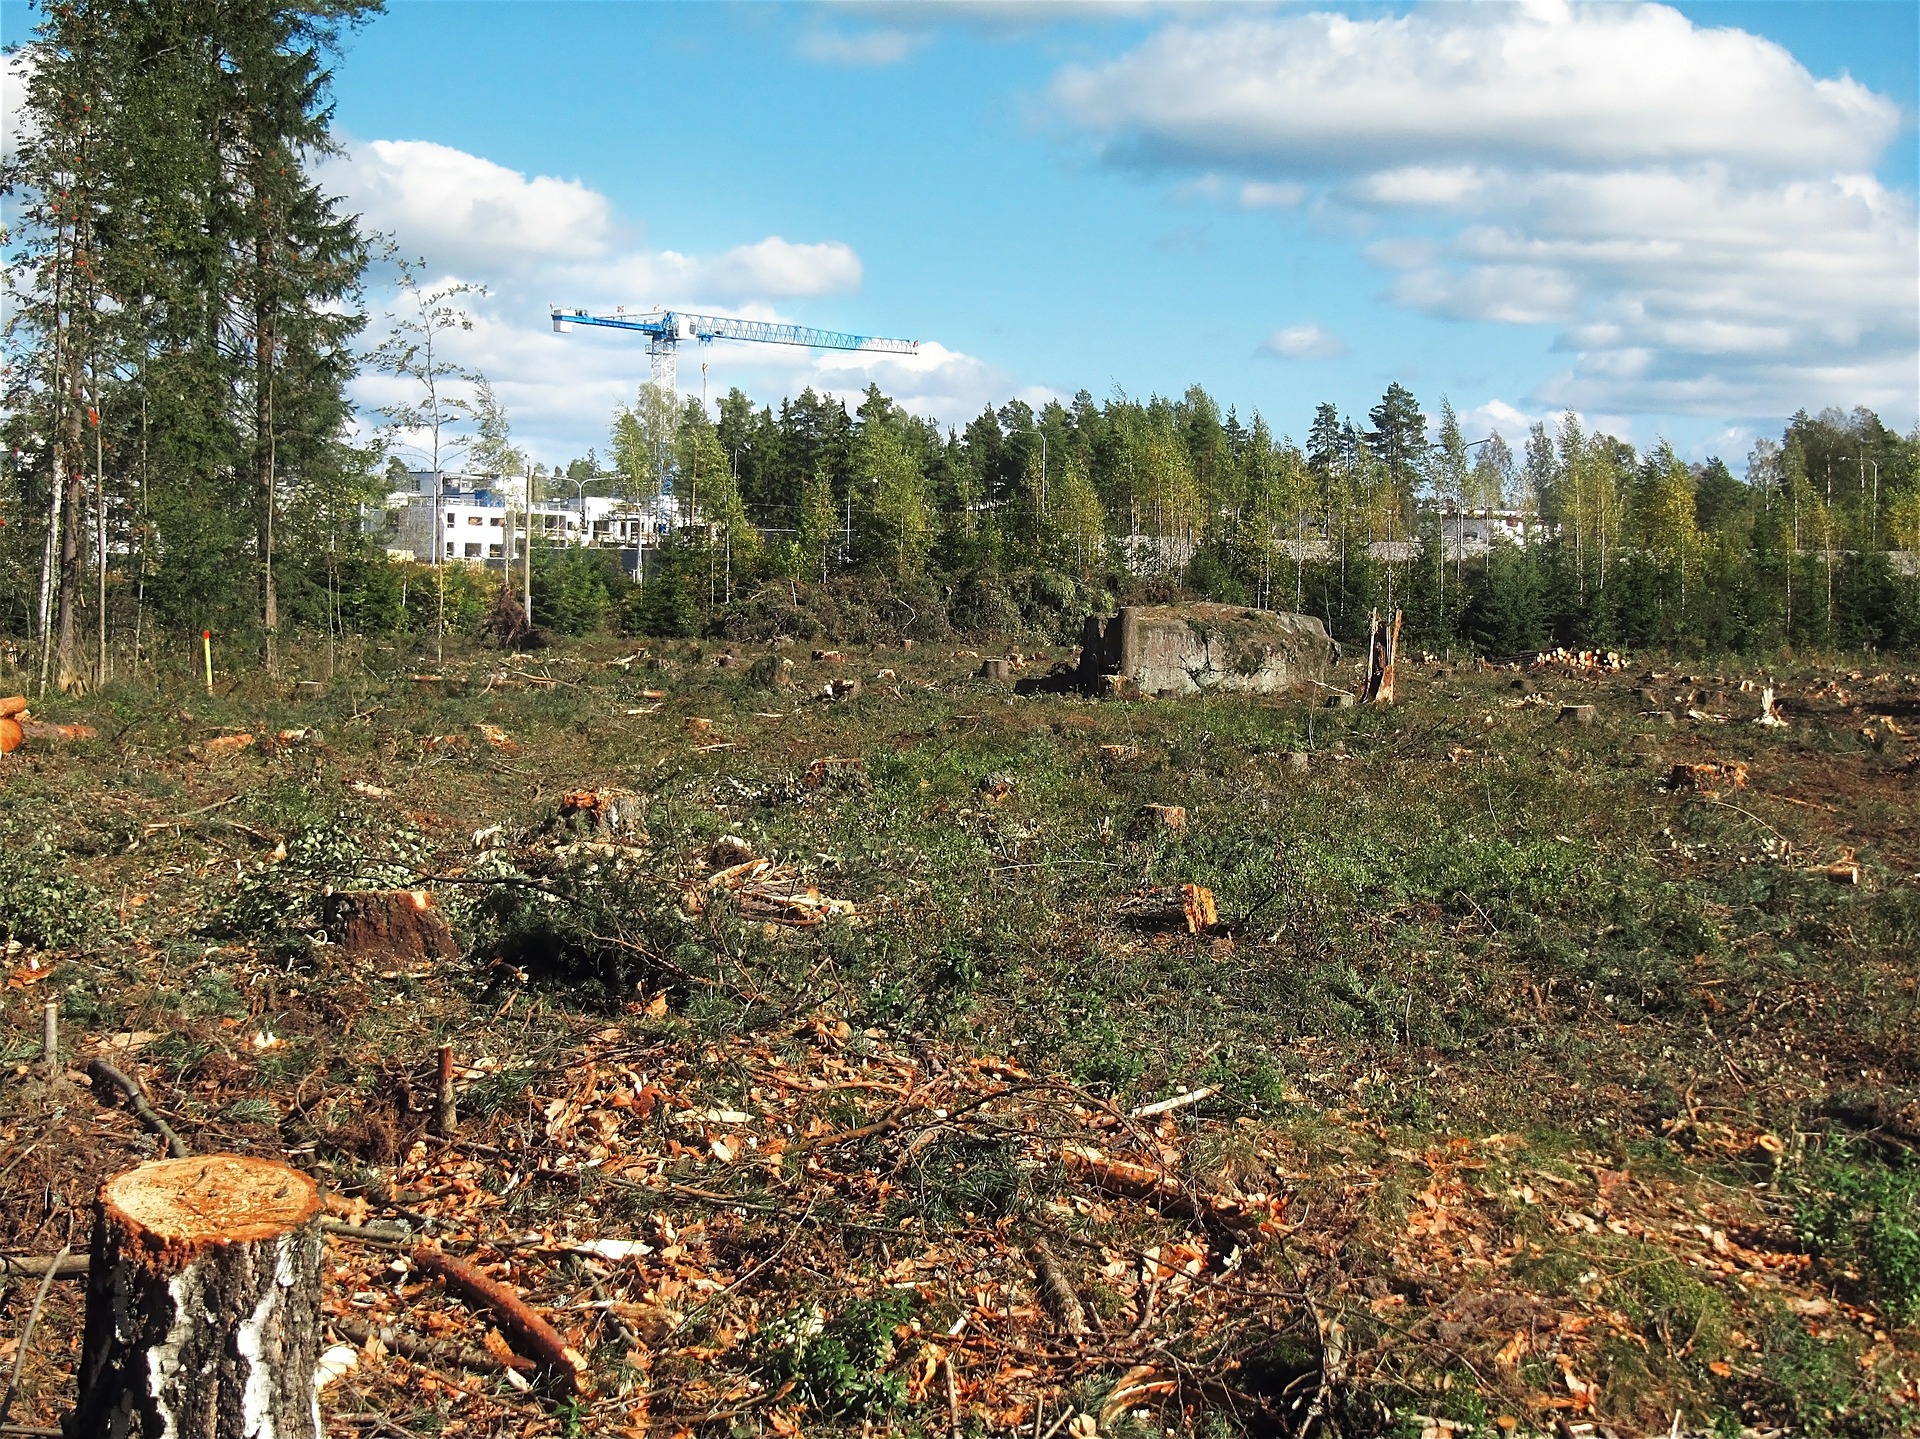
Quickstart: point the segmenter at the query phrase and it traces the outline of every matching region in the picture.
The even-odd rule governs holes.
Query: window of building
[[[499,558],[502,554],[502,548],[501,544],[495,543],[488,546],[488,554],[490,558]]]
[[[481,553],[481,545],[476,542],[471,542],[464,545],[464,558],[479,558]]]
[[[503,524],[503,517],[495,516],[489,518],[489,524],[494,527],[501,527]]]
[[[482,517],[478,515],[470,515],[467,519],[467,523],[472,526],[478,526],[482,524]]]

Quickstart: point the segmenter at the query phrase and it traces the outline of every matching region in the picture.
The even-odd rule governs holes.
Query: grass
[[[1501,675],[1409,673],[1402,707],[1341,712],[1251,696],[1102,704],[1060,695],[1016,699],[925,648],[871,657],[907,681],[841,705],[798,700],[828,667],[775,694],[667,644],[628,672],[587,651],[543,657],[559,684],[524,689],[486,655],[449,662],[444,689],[371,673],[299,704],[253,680],[217,697],[126,686],[48,712],[97,723],[105,739],[17,756],[0,807],[0,938],[56,955],[69,1023],[95,1033],[158,1031],[139,1057],[210,1139],[304,1147],[345,1175],[373,1175],[421,1132],[421,1066],[443,1037],[493,1064],[461,1102],[503,1142],[536,1135],[562,1041],[600,1026],[676,1049],[731,1104],[759,1081],[703,1056],[745,1033],[778,1053],[812,1015],[845,1023],[847,1047],[927,1043],[959,1056],[1011,1058],[1125,1108],[1203,1083],[1219,1092],[1179,1121],[1221,1127],[1189,1156],[1201,1171],[1294,1194],[1286,1262],[1353,1330],[1352,1413],[1434,1415],[1475,1427],[1570,1394],[1559,1360],[1576,1355],[1612,1423],[1663,1427],[1674,1412],[1837,1435],[1904,1432],[1920,1307],[1920,1168],[1835,1126],[1823,1098],[1847,1084],[1897,1107],[1920,1092],[1919,913],[1906,756],[1842,743],[1850,717],[1807,708],[1786,732],[1643,724],[1620,682],[1544,681],[1603,710],[1592,729],[1555,725],[1553,706],[1517,706]],[[766,1318],[761,1363],[831,1424],[913,1427],[886,1336],[910,1317],[831,1290]],[[975,1216],[1019,1229],[1067,1200],[1006,1138],[954,1132],[908,1155],[878,1223],[934,1236]],[[439,973],[345,978],[320,929],[328,887],[434,886],[470,958]],[[773,933],[722,900],[694,919],[680,901],[713,841],[731,833],[859,908],[860,922]],[[645,858],[530,858],[516,838],[540,831],[564,790],[618,786],[643,797]],[[1148,930],[1116,919],[1119,903],[1150,885],[1208,886],[1225,922],[1213,936]],[[1756,1253],[1799,1256],[1773,1271],[1837,1306],[1825,1328],[1717,1267],[1700,1225]],[[1656,781],[1674,760],[1746,759],[1754,788],[1718,799],[1667,793]],[[515,1200],[545,1224],[592,1213],[584,1181]],[[263,736],[241,755],[205,760],[188,748],[227,726]],[[3,1053],[27,1056],[38,999],[9,1004]],[[1576,1312],[1587,1326],[1501,1362],[1513,1332],[1545,1333]],[[1814,864],[1856,849],[1870,882],[1837,887]],[[864,768],[808,789],[809,763],[854,756]],[[1137,825],[1146,804],[1184,805],[1182,832]],[[1470,1233],[1482,1243],[1473,1265],[1435,1249]],[[1494,1302],[1511,1289],[1537,1307],[1523,1323]],[[851,1128],[862,1111],[822,1104],[822,1122]],[[1074,1233],[1105,1234],[1098,1213],[1075,1211]],[[515,750],[489,745],[478,722],[507,730]],[[664,990],[667,1018],[636,1012]]]

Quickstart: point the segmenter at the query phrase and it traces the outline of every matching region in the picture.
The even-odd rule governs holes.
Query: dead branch
[[[364,1345],[376,1338],[388,1350],[411,1360],[427,1363],[438,1362],[481,1373],[498,1373],[510,1367],[530,1371],[536,1367],[531,1360],[520,1360],[510,1366],[490,1352],[413,1335],[391,1326],[376,1326],[357,1319],[329,1317],[326,1322],[338,1332],[358,1345]]]
[[[320,1222],[322,1232],[335,1237],[363,1242],[383,1247],[408,1248],[414,1244],[415,1236],[406,1230],[395,1227],[362,1226],[324,1217]]]
[[[1043,1239],[1036,1239],[1027,1247],[1041,1285],[1042,1295],[1049,1309],[1069,1336],[1078,1339],[1086,1337],[1090,1331],[1085,1311],[1057,1258]]]
[[[60,1262],[71,1254],[71,1242],[65,1245],[47,1268],[30,1309],[16,1350],[15,1361],[4,1395],[0,1397],[0,1424],[4,1424],[10,1412],[36,1329]]]
[[[55,1279],[67,1280],[87,1277],[90,1265],[89,1255],[64,1254],[51,1256],[0,1257],[0,1277],[22,1277],[39,1278],[51,1273]]]
[[[1136,1107],[1129,1112],[1129,1117],[1136,1119],[1158,1116],[1201,1102],[1218,1092],[1215,1086],[1202,1086],[1185,1093],[1152,1103]]]
[[[134,1114],[147,1128],[166,1142],[170,1157],[177,1159],[189,1158],[191,1151],[175,1131],[154,1109],[137,1081],[104,1060],[95,1058],[87,1064],[87,1073],[97,1081],[118,1089],[125,1095]]]
[[[453,1052],[451,1046],[441,1045],[438,1052],[438,1068],[434,1117],[434,1132],[438,1137],[449,1139],[456,1137],[458,1128],[453,1069]]]
[[[585,1388],[586,1360],[565,1343],[564,1339],[513,1290],[464,1263],[433,1248],[421,1246],[410,1256],[415,1267],[439,1276],[451,1292],[492,1311],[504,1333],[567,1388],[578,1393]]]

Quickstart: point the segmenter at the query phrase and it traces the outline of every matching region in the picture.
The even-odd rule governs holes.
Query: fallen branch
[[[330,1218],[321,1218],[320,1225],[322,1232],[339,1238],[358,1241],[384,1247],[409,1248],[414,1244],[416,1236],[407,1230],[396,1227],[361,1226]]]
[[[71,1252],[71,1243],[63,1246],[45,1272],[29,1312],[16,1349],[15,1362],[4,1393],[0,1398],[0,1424],[4,1424],[11,1410],[34,1334],[61,1260],[67,1259]]]
[[[326,1322],[340,1334],[362,1346],[375,1339],[388,1350],[405,1358],[422,1362],[439,1362],[482,1373],[498,1373],[510,1368],[530,1370],[535,1367],[531,1360],[518,1360],[511,1366],[490,1352],[412,1335],[391,1326],[376,1326],[356,1319],[328,1317]]]
[[[1151,1202],[1167,1213],[1199,1223],[1218,1224],[1231,1231],[1258,1230],[1262,1216],[1228,1198],[1191,1189],[1181,1181],[1154,1166],[1110,1158],[1089,1147],[1069,1145],[1062,1150],[1063,1163],[1070,1174],[1087,1179],[1109,1193]]]
[[[413,1251],[411,1258],[415,1267],[439,1276],[451,1292],[491,1310],[506,1336],[569,1389],[578,1393],[585,1388],[586,1361],[512,1289],[438,1250],[423,1246]]]
[[[166,1142],[170,1157],[178,1159],[190,1158],[190,1150],[171,1127],[153,1108],[137,1081],[105,1061],[97,1058],[88,1063],[86,1072],[98,1082],[117,1088],[125,1095],[134,1114],[147,1128]]]
[[[1129,1118],[1140,1119],[1161,1115],[1201,1102],[1218,1092],[1215,1086],[1202,1086],[1190,1091],[1163,1100],[1133,1108],[1129,1113]]]
[[[1037,1239],[1029,1245],[1028,1252],[1041,1283],[1042,1294],[1048,1308],[1068,1335],[1076,1339],[1085,1338],[1090,1331],[1085,1310],[1055,1256],[1044,1240]]]
[[[89,1255],[62,1254],[53,1256],[0,1257],[0,1277],[21,1277],[40,1278],[51,1272],[55,1279],[66,1280],[86,1277],[90,1267]]]

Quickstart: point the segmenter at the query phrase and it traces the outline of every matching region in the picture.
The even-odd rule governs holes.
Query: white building
[[[1503,539],[1523,547],[1531,540],[1546,540],[1551,530],[1531,511],[1521,509],[1461,508],[1446,504],[1437,510],[1446,557],[1452,559],[1485,557],[1498,540]]]
[[[444,474],[437,485],[432,471],[412,472],[413,487],[390,492],[383,507],[366,515],[367,532],[383,536],[389,556],[429,563],[440,561],[497,565],[525,555],[529,534],[542,545],[588,546],[633,552],[627,568],[638,569],[638,551],[656,546],[684,521],[680,504],[670,495],[639,503],[598,496],[577,496],[572,504],[548,502],[524,508],[518,492],[509,495],[485,477]]]

